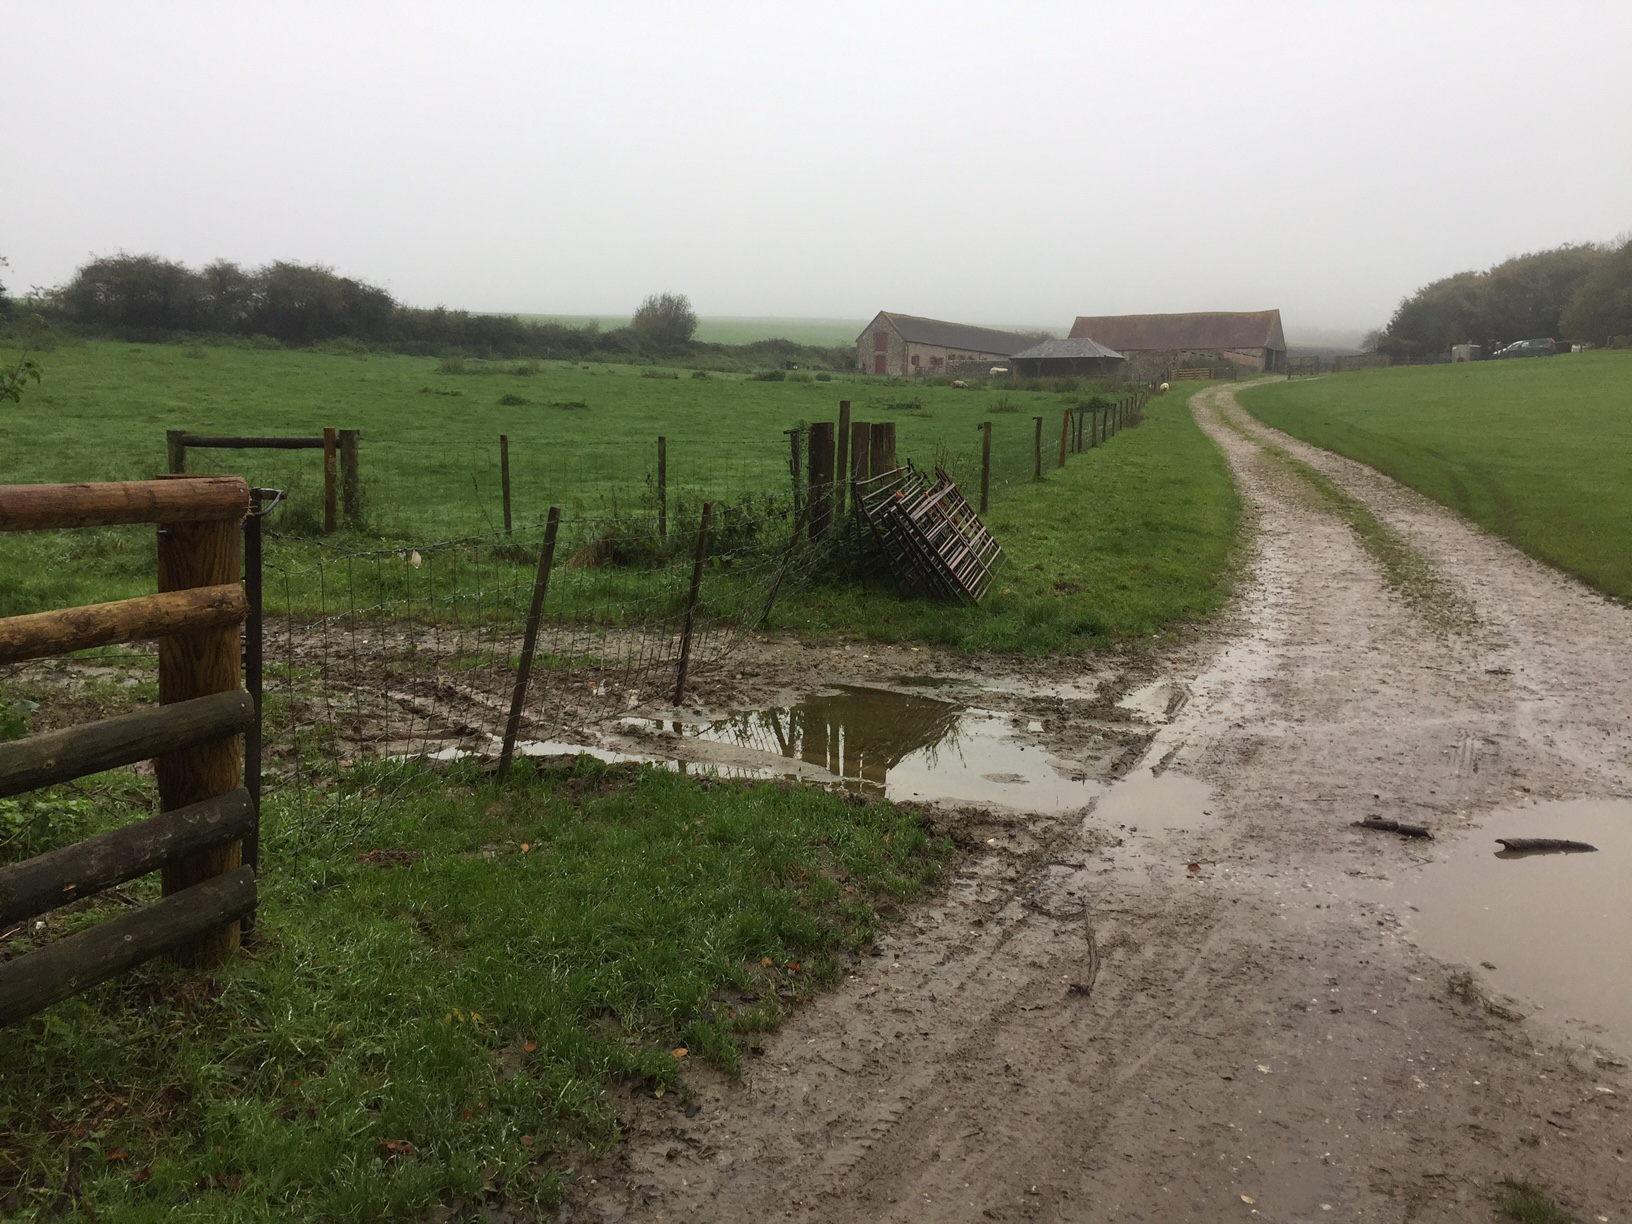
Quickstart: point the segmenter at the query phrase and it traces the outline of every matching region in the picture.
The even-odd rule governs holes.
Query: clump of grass
[[[464,393],[459,390],[453,390],[433,388],[428,385],[425,385],[420,388],[420,394],[428,394],[449,397],[461,397]]]
[[[641,377],[649,379],[672,380],[678,380],[679,376],[677,371],[648,368],[642,370]]]
[[[580,400],[570,400],[568,401],[552,401],[550,407],[557,409],[568,410],[587,410],[588,406],[587,402]]]
[[[10,1029],[0,1048],[0,1198],[25,1217],[66,1199],[95,1218],[334,1218],[413,1219],[458,1195],[516,1216],[555,1202],[572,1144],[600,1151],[618,1137],[614,1092],[687,1096],[685,1067],[699,1061],[730,1070],[794,1002],[842,976],[845,959],[873,939],[880,909],[917,894],[949,858],[951,847],[890,803],[853,804],[820,789],[723,782],[578,759],[496,781],[464,766],[445,772],[375,765],[346,772],[331,790],[268,794],[263,813],[261,906],[244,954],[204,978],[155,962]]]
[[[437,373],[445,375],[466,375],[469,371],[463,357],[448,357],[442,359],[438,366]]]
[[[708,372],[704,370],[693,370],[689,376],[695,380],[707,380],[710,376]]]
[[[503,406],[524,406],[530,404],[531,401],[521,396],[511,393],[507,393],[499,398],[497,402]]]
[[[1561,1207],[1542,1191],[1526,1181],[1504,1180],[1498,1205],[1510,1218],[1523,1224],[1579,1224],[1577,1217]]]
[[[787,380],[787,372],[779,369],[756,372],[753,376],[754,381],[767,382],[781,382]]]
[[[988,407],[987,412],[991,414],[1002,414],[1017,413],[1021,411],[1019,406],[1011,402],[1007,396],[1000,396],[995,402]]]

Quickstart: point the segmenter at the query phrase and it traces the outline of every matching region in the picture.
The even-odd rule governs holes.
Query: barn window
[[[911,358],[911,365],[915,367],[920,364],[920,357],[915,354]]]
[[[889,345],[889,334],[883,330],[875,334],[875,352],[887,352]]]

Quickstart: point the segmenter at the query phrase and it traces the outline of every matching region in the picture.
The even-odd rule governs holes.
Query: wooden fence
[[[162,899],[0,963],[0,1024],[9,1023],[163,953],[199,969],[227,959],[240,943],[240,921],[252,914],[257,898],[259,710],[258,520],[251,516],[251,489],[238,477],[198,477],[98,484],[0,486],[0,532],[155,523],[158,537],[157,595],[0,619],[0,664],[55,656],[90,647],[154,639],[158,645],[159,706],[0,744],[0,798],[145,760],[154,760],[161,814],[0,870],[0,929],[156,870],[162,872]],[[248,692],[241,683],[240,626],[252,680]],[[240,582],[246,536],[251,554],[250,591]],[[244,751],[249,752],[251,786],[245,786]]]
[[[359,461],[360,430],[325,428],[321,436],[275,436],[269,437],[201,435],[182,430],[168,430],[166,435],[169,470],[171,474],[185,474],[188,449],[266,449],[289,450],[318,449],[323,450],[324,500],[324,531],[331,533],[337,530],[341,511],[346,522],[354,526],[360,523],[362,515]],[[504,484],[507,534],[509,530],[509,483],[507,438],[501,435],[501,446],[504,456]]]

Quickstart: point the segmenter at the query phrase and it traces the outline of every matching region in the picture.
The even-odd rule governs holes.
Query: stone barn
[[[1286,372],[1286,346],[1279,309],[1253,312],[1218,312],[1086,317],[1077,317],[1069,335],[1075,339],[1091,339],[1126,356],[1125,377],[1137,380],[1167,378],[1179,367],[1231,364],[1248,369],[1269,372]]]
[[[1011,357],[1034,345],[1036,339],[1004,331],[881,311],[857,339],[857,364],[858,372],[896,376],[935,375],[985,375],[993,365],[1006,365]]]
[[[1126,361],[1123,355],[1088,338],[1046,340],[1015,355],[1009,363],[1014,378],[1060,377],[1117,378]]]

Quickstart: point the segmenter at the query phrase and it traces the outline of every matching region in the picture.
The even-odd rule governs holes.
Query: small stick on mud
[[[1596,852],[1597,847],[1586,843],[1569,840],[1542,838],[1496,838],[1497,842],[1504,847],[1504,852]]]
[[[1432,831],[1423,826],[1408,824],[1380,817],[1367,817],[1361,821],[1353,822],[1353,826],[1378,831],[1393,832],[1409,838],[1433,839]]]

